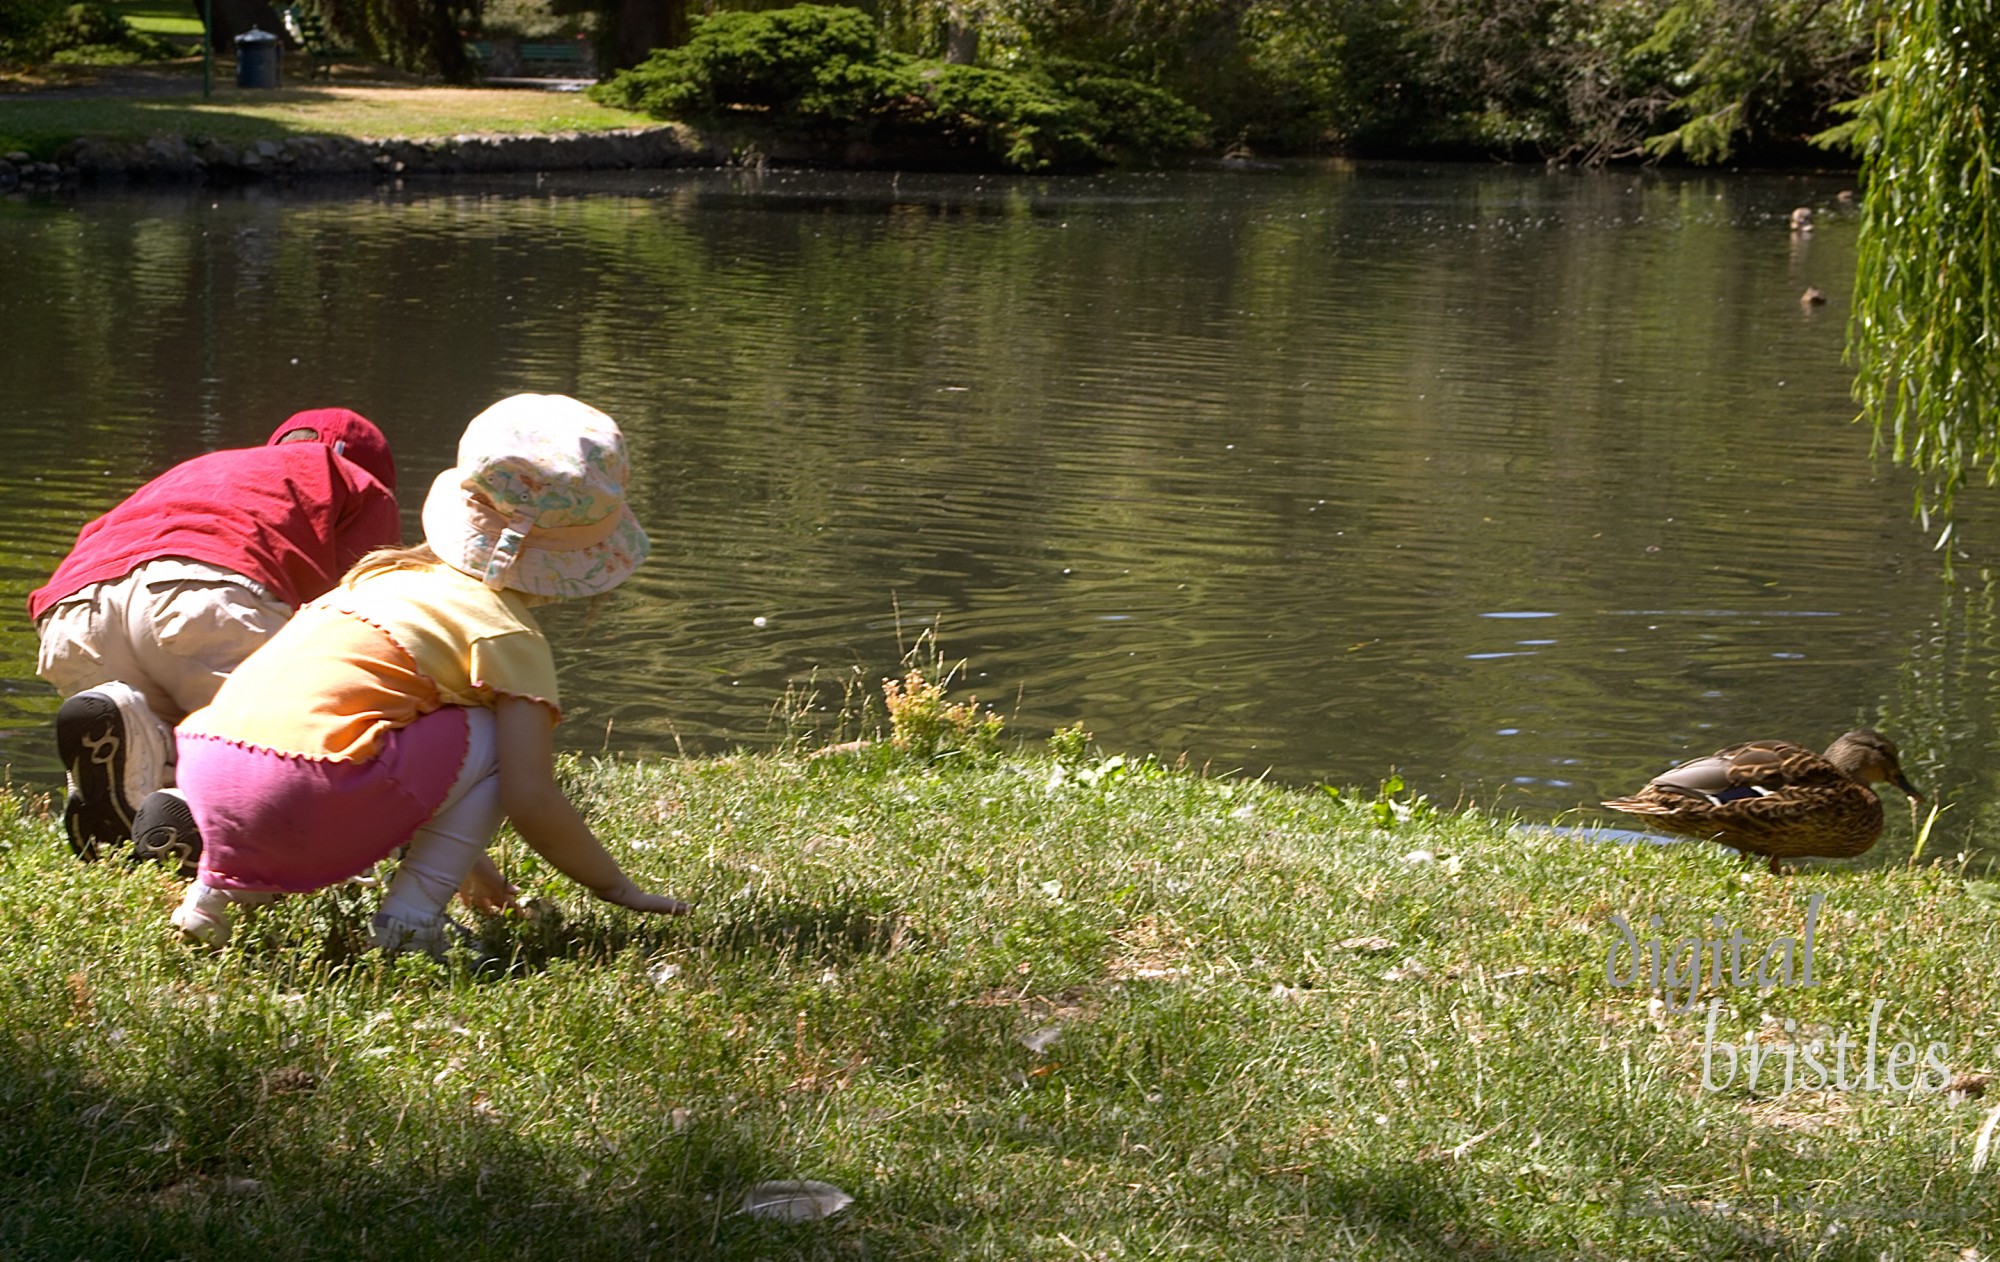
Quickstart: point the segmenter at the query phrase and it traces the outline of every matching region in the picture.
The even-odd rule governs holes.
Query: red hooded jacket
[[[400,517],[394,495],[396,471],[386,438],[371,421],[345,408],[302,411],[281,424],[264,447],[215,451],[177,465],[83,528],[73,549],[46,584],[27,599],[32,620],[91,583],[119,578],[142,563],[166,557],[187,558],[242,573],[294,608],[330,589],[361,554],[401,542]],[[279,439],[299,431],[308,431],[286,443]]]

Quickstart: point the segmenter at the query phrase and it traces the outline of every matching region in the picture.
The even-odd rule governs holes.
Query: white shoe
[[[266,892],[231,891],[212,888],[197,880],[191,884],[180,906],[169,918],[185,941],[218,950],[229,942],[232,930],[231,908],[236,906],[257,907],[265,906],[276,900],[280,895]]]
[[[445,959],[456,935],[452,931],[456,929],[439,914],[420,921],[412,921],[382,910],[371,918],[369,937],[372,946],[390,956],[406,951],[419,951],[441,962]]]
[[[198,881],[190,886],[180,906],[172,913],[171,922],[185,941],[213,949],[220,949],[226,945],[231,935],[232,927],[229,911],[233,902],[227,892],[211,888]]]

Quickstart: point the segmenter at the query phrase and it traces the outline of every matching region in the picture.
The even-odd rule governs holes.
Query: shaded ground
[[[201,95],[203,88],[202,60],[198,56],[146,65],[87,67],[40,67],[24,71],[0,66],[0,99],[42,98],[59,99],[129,99]],[[331,67],[329,79],[310,79],[309,64],[303,54],[287,54],[281,66],[281,85],[291,88],[328,85],[378,88],[437,89],[445,85],[373,63],[339,63]],[[588,82],[576,80],[492,78],[480,85],[488,87],[517,87],[550,91],[578,91]],[[218,56],[211,67],[210,88],[216,94],[235,94],[235,63],[230,57]],[[242,89],[253,96],[261,89]]]
[[[0,98],[36,97],[92,99],[200,94],[202,87],[201,62],[197,59],[144,66],[38,69],[33,72],[16,72],[0,69]]]

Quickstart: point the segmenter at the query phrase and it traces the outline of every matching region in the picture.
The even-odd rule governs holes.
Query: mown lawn
[[[188,0],[107,0],[108,6],[134,28],[148,34],[170,38],[199,40],[203,30],[199,5]]]
[[[298,85],[272,90],[236,89],[225,66],[209,100],[185,93],[161,98],[0,96],[0,151],[17,148],[48,159],[67,141],[83,137],[138,141],[159,135],[207,137],[238,143],[300,135],[325,135],[372,139],[431,139],[463,134],[541,134],[658,125],[654,119],[597,105],[575,93],[408,86]]]
[[[513,843],[501,862],[525,887],[569,904],[566,925],[486,924],[487,962],[384,961],[356,950],[369,892],[300,898],[267,911],[218,956],[166,940],[176,883],[160,871],[74,863],[48,817],[14,796],[0,837],[0,1256],[74,1257],[497,1258],[1962,1258],[1993,1247],[2000,1169],[1974,1160],[1995,1102],[1936,1081],[1996,1068],[1996,913],[1950,864],[1825,865],[1780,879],[1708,846],[1620,846],[1430,812],[1419,803],[1203,778],[1140,761],[1016,754],[984,765],[925,765],[885,749],[816,760],[786,754],[572,766],[574,790],[636,875],[702,904],[690,919],[660,922],[584,902]],[[1681,987],[1692,1012],[1606,978],[1614,912],[1641,936],[1800,940],[1815,893],[1814,985]],[[823,1222],[769,1223],[737,1212],[748,1186],[785,1178],[827,1180],[855,1202]],[[1748,1046],[1832,1049],[1845,1033],[1847,1065],[1783,1092],[1778,1050],[1747,1090]],[[1894,1043],[1945,1066],[1927,1083],[1908,1065],[1886,1082]],[[1878,1037],[1875,1088],[1861,1074],[1872,1015]]]

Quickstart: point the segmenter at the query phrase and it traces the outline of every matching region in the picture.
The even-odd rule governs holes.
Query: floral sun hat
[[[456,465],[440,473],[431,488],[421,514],[426,540],[445,562],[481,580],[490,588],[565,599],[592,596],[611,590],[630,575],[650,551],[649,540],[624,499],[629,467],[620,430],[610,416],[562,394],[518,394],[494,404],[472,420],[460,440]]]

